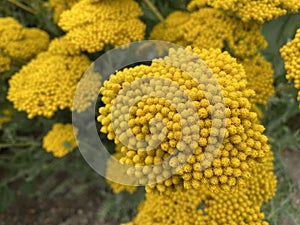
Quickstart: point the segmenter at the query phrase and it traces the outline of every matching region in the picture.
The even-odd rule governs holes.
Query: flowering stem
[[[15,147],[29,147],[34,145],[37,143],[31,142],[26,142],[24,143],[1,143],[0,145],[0,149]]]
[[[161,22],[165,20],[164,19],[160,12],[158,10],[153,3],[149,0],[143,0],[143,1],[156,16]]]
[[[22,9],[30,13],[35,14],[37,13],[31,8],[20,2],[16,0],[6,0],[9,2],[12,4],[13,4]]]

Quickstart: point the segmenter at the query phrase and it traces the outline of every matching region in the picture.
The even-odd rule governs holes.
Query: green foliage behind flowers
[[[104,178],[99,177],[86,163],[77,148],[65,156],[57,158],[43,149],[43,140],[55,123],[66,124],[71,123],[71,107],[62,107],[46,118],[35,114],[32,119],[28,119],[28,115],[22,111],[17,111],[7,99],[7,95],[9,88],[9,82],[15,74],[33,67],[34,55],[32,61],[21,59],[17,57],[10,57],[10,68],[6,71],[0,73],[0,202],[0,211],[4,211],[13,205],[19,192],[29,198],[36,197],[41,198],[47,195],[51,198],[61,193],[81,193],[91,188],[99,189],[98,194],[103,197],[104,202],[98,213],[101,221],[112,218],[120,223],[130,222],[138,212],[137,206],[144,198],[145,193],[142,187],[132,194],[123,191],[119,194],[114,194],[111,188]],[[295,13],[282,16],[262,24],[251,21],[255,26],[257,32],[261,27],[261,31],[269,46],[262,51],[260,44],[252,49],[251,56],[261,54],[271,63],[274,72],[273,81],[268,87],[274,86],[274,94],[270,97],[265,105],[256,104],[257,110],[262,112],[261,122],[265,127],[265,133],[268,137],[275,158],[274,167],[275,174],[278,179],[276,196],[262,207],[267,222],[272,225],[282,224],[286,217],[295,224],[300,224],[298,217],[300,210],[293,205],[293,197],[300,193],[300,186],[293,183],[287,174],[282,152],[286,149],[300,150],[300,126],[297,122],[300,116],[299,105],[297,98],[297,91],[294,87],[294,81],[287,81],[285,77],[286,73],[283,59],[280,54],[280,49],[295,37],[296,31],[300,26],[300,13]],[[62,37],[69,37],[68,41],[72,40],[72,35],[66,35],[59,26],[59,16],[54,16],[55,10],[47,0],[2,0],[0,4],[0,17],[14,17],[24,28],[35,27],[47,32],[50,38],[51,46],[55,45],[55,41]],[[156,0],[127,0],[141,11],[135,19],[142,29],[138,31],[138,37],[125,36],[130,32],[118,33],[118,38],[124,40],[142,39],[141,34],[147,39],[158,24],[159,28],[165,26],[163,20],[178,10],[183,15],[196,14],[194,8],[192,13],[188,8],[189,0],[162,1]],[[226,40],[220,44],[222,51],[228,50],[235,56],[233,51],[230,47],[240,44],[246,48],[239,49],[237,57],[244,60],[248,45],[252,40],[248,33],[249,27],[245,26],[239,35],[234,36],[234,32],[226,34]],[[75,54],[83,54],[85,59],[92,60],[112,47],[112,43],[118,45],[118,40],[108,41],[114,37],[108,36],[104,43],[110,43],[100,48],[93,48],[92,54],[85,52],[91,46],[86,46],[79,50],[82,43],[78,43]],[[217,10],[219,14],[227,18],[226,21],[233,21],[237,24],[244,23],[239,20],[238,16],[233,16],[229,10],[223,11],[216,7],[212,11]],[[54,56],[73,58],[65,44],[65,48],[57,48]],[[185,37],[177,41],[182,44],[188,40],[191,45],[196,40],[190,38],[185,31],[176,32],[176,28],[172,27],[176,35],[183,35]],[[72,26],[73,22],[77,22],[76,17],[68,18],[68,13],[63,16],[63,22],[70,21],[68,25],[76,30],[74,37],[79,33],[82,41],[82,34]],[[111,152],[115,152],[115,144],[102,134],[100,139],[104,139],[106,144]],[[59,143],[61,149],[75,147],[68,142],[63,140]],[[98,35],[92,33],[89,37],[92,42],[102,40]],[[117,24],[107,22],[101,29],[108,30]],[[89,5],[93,0],[82,0],[81,4],[89,9]],[[193,18],[192,23],[201,30],[203,25]],[[38,59],[52,51],[45,48]],[[213,21],[208,20],[204,30],[210,28]],[[110,10],[117,6],[111,0],[112,6],[104,9]],[[66,101],[72,101],[72,93]],[[251,71],[251,66],[247,65],[247,71]],[[18,91],[22,96],[21,84]],[[123,29],[133,29],[133,27],[127,26]],[[3,35],[0,27],[0,40]],[[66,4],[70,8],[74,3]],[[205,32],[201,31],[201,35],[205,36]],[[50,77],[46,73],[44,78]],[[70,0],[64,0],[63,4]],[[169,32],[165,28],[163,32]],[[77,84],[71,82],[74,87]],[[122,24],[122,19],[118,23]],[[36,42],[40,41],[36,37]],[[263,81],[268,80],[263,77]]]

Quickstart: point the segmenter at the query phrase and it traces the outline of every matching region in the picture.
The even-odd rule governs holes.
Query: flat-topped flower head
[[[82,0],[76,4],[69,10],[62,13],[58,24],[63,30],[67,32],[66,37],[83,51],[87,51],[91,53],[101,51],[104,49],[105,45],[111,45],[118,46],[129,43],[133,41],[138,41],[144,39],[145,29],[145,24],[140,21],[139,17],[142,16],[142,11],[137,2],[130,0]]]
[[[200,8],[208,6],[218,9],[222,9],[231,14],[235,15],[243,21],[246,22],[253,20],[262,23],[273,19],[286,14],[289,12],[296,13],[300,10],[300,2],[297,0],[268,0],[264,1],[258,0],[225,0],[227,1],[221,0],[193,0],[188,4],[188,9],[191,10]]]
[[[231,52],[235,57],[244,58],[255,55],[259,49],[263,49],[267,46],[267,42],[260,32],[260,26],[254,22],[244,23],[233,16],[224,13],[224,11],[217,9],[205,7],[193,12],[188,12],[176,11],[172,13],[162,22],[155,26],[150,36],[151,39],[168,41],[174,43],[184,46],[190,45],[194,47],[203,48],[221,48],[219,49],[229,48]]]
[[[140,184],[146,185],[146,191],[168,192],[173,189],[181,188],[190,189],[199,187],[204,183],[213,190],[219,189],[228,190],[238,186],[245,186],[248,179],[252,161],[261,161],[270,150],[266,136],[263,135],[264,127],[259,124],[256,113],[251,112],[251,104],[248,99],[254,95],[254,91],[247,87],[246,75],[243,66],[227,53],[217,49],[204,50],[187,48],[195,55],[204,61],[205,66],[199,68],[183,49],[176,50],[171,49],[168,56],[159,60],[154,60],[150,66],[142,65],[118,71],[107,80],[101,89],[102,101],[105,105],[99,109],[98,121],[102,124],[101,132],[106,133],[108,138],[118,144],[122,143],[120,162],[136,167],[127,171],[131,175],[138,177]],[[185,95],[179,89],[182,88],[190,100],[190,104],[184,104]],[[169,163],[151,168],[146,166],[162,163],[166,161]],[[226,133],[224,139],[217,148],[222,132]],[[198,83],[188,73],[197,75]],[[148,140],[148,146],[142,140]],[[225,107],[221,108],[223,99]],[[145,82],[138,87],[139,82]],[[142,98],[146,93],[152,93]],[[219,87],[222,94],[217,92]],[[151,80],[146,86],[147,80]],[[174,170],[175,174],[170,175]]]
[[[90,60],[85,55],[81,54],[78,48],[64,38],[60,38],[52,41],[47,51],[39,54],[36,59],[34,59],[15,74],[12,77],[9,81],[9,87],[7,99],[11,101],[17,110],[27,112],[28,118],[32,118],[36,116],[43,116],[48,118],[52,117],[57,110],[62,110],[67,108],[72,109],[74,95],[78,82],[83,74],[90,64]]]
[[[0,18],[0,72],[5,72],[10,70],[10,65],[13,59],[25,60],[26,61],[31,59],[35,57],[39,53],[47,49],[49,42],[49,35],[44,31],[37,28],[23,28],[21,24],[18,21],[11,17],[6,17],[4,18]]]

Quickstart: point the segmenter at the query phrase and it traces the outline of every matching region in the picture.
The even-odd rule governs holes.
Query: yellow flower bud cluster
[[[260,26],[254,22],[244,23],[232,16],[226,14],[221,10],[210,8],[202,8],[193,12],[188,12],[176,11],[172,13],[161,23],[155,26],[150,36],[151,39],[163,40],[185,46],[191,45],[200,48],[218,48],[223,49],[227,44],[234,56],[237,57],[242,58],[256,54],[258,50],[267,47],[267,42],[260,32]]]
[[[180,189],[170,194],[146,193],[146,200],[140,203],[137,216],[130,222],[125,225],[150,225],[154,224],[161,225],[177,224],[180,225],[184,224],[215,225],[244,225],[249,224],[264,225],[268,225],[268,222],[264,221],[264,215],[260,210],[262,203],[267,201],[274,196],[276,189],[276,178],[273,172],[273,157],[272,152],[268,152],[264,162],[260,163],[254,162],[253,166],[250,170],[251,179],[248,180],[248,186],[239,188],[230,192],[226,192],[222,191],[212,192],[208,189],[207,185],[203,184],[197,189],[184,190]]]
[[[39,53],[47,49],[49,42],[49,36],[46,32],[36,28],[23,28],[21,24],[18,21],[11,17],[0,18],[0,72],[4,72],[9,70],[11,61],[15,58],[23,60],[28,60],[34,57]]]
[[[51,152],[54,156],[59,158],[62,157],[71,152],[77,147],[77,143],[74,134],[74,132],[72,124],[69,124],[55,123],[52,128],[46,135],[43,139],[43,147],[47,152]],[[75,136],[77,132],[75,128],[75,130]]]
[[[138,186],[132,186],[120,184],[116,182],[109,180],[107,180],[107,183],[110,184],[111,187],[113,192],[117,194],[123,191],[128,191],[126,192],[132,193],[136,191],[137,187]],[[114,173],[114,174],[118,173],[118,176],[122,176],[122,172],[125,172],[125,176],[127,171],[112,171],[111,167],[112,159],[109,159],[107,162],[106,173],[108,178],[109,176],[110,178],[110,174]],[[113,154],[112,157],[118,160],[122,157],[121,150],[122,145],[121,144],[117,144],[116,147],[116,153]]]
[[[90,60],[86,56],[81,54],[79,49],[63,37],[63,38],[53,40],[50,45],[48,51],[39,54],[36,59],[34,59],[20,70],[20,71],[13,75],[9,81],[9,87],[7,99],[13,102],[15,108],[20,111],[26,111],[30,119],[36,116],[43,116],[48,118],[52,117],[57,110],[62,110],[66,108],[72,109],[74,94],[79,80],[84,72],[90,66]]]
[[[0,116],[0,128],[1,128],[3,124],[10,121],[11,119],[12,114],[11,110],[7,109],[3,109],[2,111],[1,109]]]
[[[290,81],[294,79],[294,88],[299,89],[298,94],[297,100],[300,101],[300,66],[299,68],[300,62],[300,29],[298,29],[296,33],[295,38],[280,49],[280,51],[281,55],[284,60],[284,63],[286,71],[286,79]]]
[[[111,45],[118,46],[129,43],[132,41],[138,41],[144,39],[145,29],[145,24],[138,19],[142,15],[142,11],[139,6],[138,3],[132,0],[82,0],[76,4],[69,10],[65,11],[61,16],[58,24],[63,30],[67,32],[66,36],[77,46],[82,50],[87,51],[91,53],[103,50],[106,45]]]
[[[271,63],[266,60],[259,52],[258,54],[252,57],[246,58],[242,60],[239,61],[244,67],[247,76],[248,86],[249,88],[254,90],[256,94],[256,95],[249,100],[253,103],[265,105],[267,103],[267,99],[273,95],[274,93],[273,79],[273,75],[274,71],[273,71]]]
[[[194,56],[189,55],[185,50],[170,50],[169,56],[160,61],[153,61],[150,66],[142,65],[120,71],[110,77],[101,89],[102,101],[105,105],[99,109],[98,121],[102,124],[101,132],[106,133],[109,140],[114,140],[117,145],[127,139],[129,143],[121,147],[122,157],[120,161],[125,164],[139,166],[127,172],[138,177],[141,184],[150,184],[146,186],[147,193],[152,191],[165,192],[182,186],[186,189],[198,188],[204,183],[213,190],[221,188],[228,191],[233,187],[246,185],[252,161],[261,161],[270,148],[267,142],[267,137],[263,135],[264,127],[258,123],[257,115],[251,111],[251,103],[247,100],[254,95],[254,91],[247,88],[246,76],[243,67],[232,57],[226,52],[222,53],[219,49],[202,50],[193,48]],[[220,97],[216,92],[217,88],[207,73],[208,68],[213,73],[212,77],[216,79],[224,97],[226,122],[224,139],[219,149],[217,148],[218,138],[222,132],[222,105]],[[150,86],[153,90],[151,96],[140,98],[148,88],[135,86],[122,98],[123,106],[116,99],[125,89],[143,78],[151,78]],[[179,85],[190,98],[197,114],[197,118],[190,117],[192,105],[187,107],[179,101],[184,98],[174,84]],[[144,166],[157,164],[166,160],[174,153],[175,148],[179,149],[178,154],[170,159],[169,164],[166,168],[157,166],[152,169]],[[201,75],[198,82],[207,88],[205,94],[203,90],[191,76],[182,70]],[[193,62],[196,53],[208,67],[200,69]],[[154,136],[149,142],[153,141],[150,150],[145,151],[143,143],[137,140],[148,140]],[[137,103],[131,107],[130,111],[125,103],[135,101],[136,98]],[[168,100],[160,97],[162,92],[167,93]],[[157,78],[163,78],[168,81],[163,84]],[[127,121],[124,115],[127,111],[130,114]],[[176,170],[176,174],[170,177],[170,171]],[[188,109],[179,114],[179,108]],[[212,120],[212,112],[218,116]],[[211,138],[213,145],[208,145]],[[130,130],[135,136],[130,136]],[[202,166],[207,169],[201,171]],[[131,128],[126,130],[127,125]]]
[[[60,16],[65,10],[69,10],[73,5],[80,1],[81,0],[49,0],[49,6],[54,9],[54,14],[53,18],[56,24],[57,23],[58,23]]]
[[[207,6],[209,6],[217,9],[221,9],[230,12],[228,13],[233,13],[243,21],[245,22],[249,21],[254,20],[261,23],[268,21],[291,12],[295,13],[299,11],[300,7],[300,2],[297,0],[268,0],[264,1],[258,0],[225,0],[227,1],[221,0],[193,0],[188,4],[188,9],[191,10],[201,8]]]

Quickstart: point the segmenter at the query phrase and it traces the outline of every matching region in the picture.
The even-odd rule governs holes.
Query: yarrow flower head
[[[146,200],[140,203],[138,210],[139,212],[131,222],[123,225],[140,225],[144,224],[149,225],[155,224],[162,225],[176,224],[180,225],[185,224],[214,225],[225,225],[232,224],[236,225],[245,224],[268,225],[268,222],[264,221],[264,215],[260,209],[263,203],[269,200],[274,196],[276,189],[276,178],[273,172],[273,157],[272,152],[268,152],[264,162],[261,163],[253,162],[253,166],[250,170],[251,177],[248,181],[247,187],[241,187],[236,190],[229,192],[220,191],[214,192],[210,191],[206,184],[201,184],[199,188],[187,190],[179,189],[170,195],[166,194],[162,195],[157,193],[146,193]]]
[[[132,0],[83,0],[76,4],[69,10],[63,13],[58,24],[63,30],[67,32],[66,36],[70,40],[83,51],[87,51],[91,53],[103,50],[106,45],[111,45],[118,46],[129,43],[132,41],[138,41],[144,39],[145,29],[145,24],[138,19],[142,15],[142,11],[139,7],[138,3]]]
[[[123,143],[127,140],[128,144],[121,147],[122,156],[119,162],[138,167],[127,172],[138,177],[141,184],[150,184],[146,186],[146,191],[150,192],[154,191],[163,192],[182,187],[186,189],[197,188],[205,184],[213,190],[217,189],[228,190],[237,186],[245,186],[248,178],[252,160],[261,161],[270,150],[266,137],[262,134],[264,127],[258,123],[257,115],[251,111],[251,103],[247,100],[254,95],[254,91],[247,88],[246,76],[243,67],[232,57],[226,52],[217,49],[203,50],[193,48],[194,55],[185,54],[185,50],[170,50],[169,56],[162,60],[154,60],[150,66],[142,65],[120,71],[110,77],[101,90],[102,102],[106,105],[100,108],[98,120],[102,125],[101,132],[106,133],[109,140],[114,140],[116,144]],[[128,122],[124,114],[127,110],[123,103],[130,100],[134,101],[134,96],[143,96],[143,92],[148,88],[136,87],[121,100],[120,105],[116,99],[128,85],[142,79],[151,78],[150,86],[153,90],[153,96],[142,98],[130,110]],[[195,72],[193,60],[196,54],[208,66],[197,71],[202,88],[185,71]],[[174,89],[173,83],[183,88],[191,100],[196,112],[196,118],[190,117],[192,105],[185,105],[180,102],[183,98],[182,94]],[[137,140],[149,139],[150,134],[157,134],[151,141],[151,146],[156,148],[145,151],[143,144]],[[142,167],[156,164],[169,159],[167,168],[154,167],[153,171]],[[218,93],[216,84],[212,81],[215,77],[222,92],[226,108],[222,109],[222,98]],[[158,97],[161,92],[167,93],[168,98],[174,101],[178,108],[168,100]],[[217,148],[218,139],[222,132],[226,133],[221,146]],[[122,129],[128,124],[135,137],[128,136],[129,132]],[[169,82],[163,83],[157,78],[164,78]],[[179,114],[177,109],[188,109]],[[170,177],[170,171],[177,171],[174,175]],[[217,119],[211,120],[214,114],[218,115]],[[172,156],[176,149],[180,149],[175,156]],[[165,177],[164,181],[155,183],[158,180],[163,180],[161,176]],[[182,116],[188,116],[182,121]],[[223,117],[222,110],[226,111]],[[209,76],[209,70],[213,75]],[[224,128],[221,123],[225,123]],[[211,142],[215,144],[208,145]]]
[[[54,156],[59,158],[62,157],[71,152],[77,147],[77,143],[74,134],[74,132],[72,124],[67,124],[55,123],[52,128],[43,139],[43,147],[47,152],[51,152]],[[75,129],[75,133],[77,132]]]
[[[18,21],[11,17],[7,17],[3,18],[0,18],[0,72],[4,72],[9,70],[12,59],[28,60],[34,57],[39,53],[47,49],[49,42],[49,36],[46,32],[36,28],[23,28],[21,24]]]
[[[188,4],[188,9],[191,10],[209,6],[217,9],[221,9],[226,11],[231,14],[234,14],[242,20],[242,21],[247,22],[253,20],[262,23],[273,19],[291,12],[295,13],[299,11],[300,7],[300,2],[297,0],[268,0],[264,1],[258,0],[225,0],[227,1],[221,0],[193,0]]]
[[[13,102],[15,108],[20,111],[26,111],[29,119],[37,116],[43,116],[48,118],[52,117],[57,110],[62,110],[67,108],[72,109],[74,95],[78,82],[85,71],[90,66],[90,61],[87,56],[83,55],[77,47],[63,37],[63,38],[54,39],[51,43],[47,51],[39,54],[36,58],[26,65],[9,80],[9,87],[7,99]]]
[[[284,63],[286,71],[287,71],[286,76],[287,80],[294,80],[294,88],[299,89],[298,94],[297,100],[300,101],[300,71],[299,67],[300,59],[300,29],[297,30],[297,31],[294,39],[281,48],[280,52],[283,59],[284,59]]]
[[[161,23],[155,26],[150,36],[151,39],[162,40],[185,46],[189,45],[200,48],[218,48],[222,49],[228,47],[234,56],[239,58],[243,58],[254,55],[260,49],[267,47],[267,42],[260,32],[260,26],[254,22],[244,23],[232,16],[226,14],[221,10],[210,8],[202,8],[193,12],[188,12],[176,11],[172,13]]]

